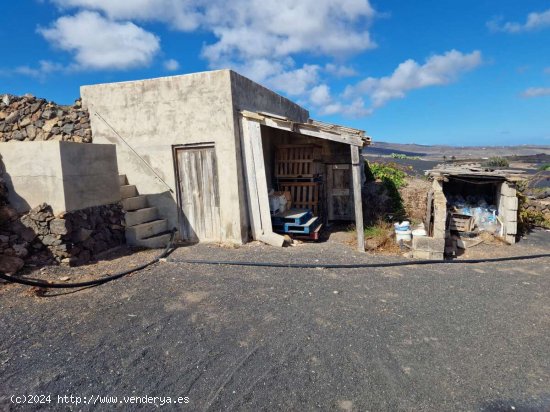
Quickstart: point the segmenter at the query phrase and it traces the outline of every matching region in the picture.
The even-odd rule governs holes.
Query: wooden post
[[[241,118],[242,134],[242,144],[246,174],[245,178],[248,191],[248,198],[249,214],[252,231],[253,239],[262,241],[273,246],[283,246],[284,241],[284,237],[273,232],[272,227],[270,214],[266,176],[261,137],[261,127],[258,121]]]
[[[363,221],[362,198],[361,175],[361,167],[362,165],[361,158],[358,146],[351,145],[352,176],[353,180],[354,206],[355,212],[355,221],[357,233],[357,247],[360,252],[365,252],[364,225]]]

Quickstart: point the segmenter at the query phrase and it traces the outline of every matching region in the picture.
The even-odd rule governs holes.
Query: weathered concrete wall
[[[60,146],[62,175],[65,201],[65,211],[78,210],[94,206],[106,205],[118,202],[120,198],[120,188],[118,180],[118,169],[115,146],[111,144],[100,144],[88,145],[74,144],[63,142]]]
[[[90,112],[94,143],[114,143],[117,147],[118,162],[120,173],[127,175],[129,184],[136,185],[140,194],[148,195],[150,206],[157,206],[162,217],[168,219],[170,227],[178,227],[176,185],[172,149],[174,145],[202,143],[214,143],[217,159],[221,213],[221,241],[243,242],[247,240],[242,235],[241,205],[246,205],[239,183],[240,178],[235,134],[229,70],[217,71],[131,82],[84,86],[80,89],[84,105]],[[101,115],[158,174],[167,184],[173,193],[154,175],[139,157],[135,155],[95,113]]]
[[[25,212],[43,203],[48,203],[52,208],[53,214],[95,206],[115,203],[120,200],[115,147],[111,145],[90,145],[70,142],[48,141],[34,142],[0,143],[0,153],[2,165],[2,175],[7,185],[9,202],[19,212]]]
[[[240,141],[239,110],[265,111],[286,116],[298,121],[306,121],[309,115],[307,111],[279,95],[229,70],[216,71],[130,82],[85,86],[81,88],[82,104],[90,113],[94,143],[108,142],[116,144],[120,172],[127,175],[129,184],[135,184],[140,194],[148,195],[150,206],[157,206],[162,217],[168,219],[171,227],[178,227],[178,216],[173,153],[173,146],[214,142],[217,160],[221,214],[221,241],[241,243],[248,241],[248,216]],[[168,186],[161,182],[144,163],[113,131],[111,125],[144,160],[148,162]]]

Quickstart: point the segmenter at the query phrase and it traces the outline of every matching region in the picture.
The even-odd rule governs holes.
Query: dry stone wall
[[[20,97],[6,94],[1,97],[0,104],[0,142],[17,141],[52,140],[88,143],[92,141],[92,135],[88,111],[82,107],[80,99],[76,100],[73,106],[62,106],[28,94]]]
[[[0,179],[0,271],[13,273],[22,267],[25,261],[36,265],[60,263],[74,265],[82,264],[91,261],[100,253],[125,243],[124,218],[124,213],[120,205],[116,204],[92,207],[55,216],[48,205],[43,204],[22,215],[18,214],[7,202],[7,190]]]

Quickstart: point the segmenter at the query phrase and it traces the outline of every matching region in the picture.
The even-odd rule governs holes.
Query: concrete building
[[[89,110],[94,143],[110,143],[116,145],[118,168],[123,177],[121,191],[125,208],[131,213],[130,241],[138,244],[145,238],[149,245],[162,244],[168,229],[177,228],[183,241],[196,241],[246,243],[251,237],[273,244],[282,244],[282,237],[274,233],[269,214],[268,191],[278,185],[273,176],[274,150],[281,144],[317,144],[322,150],[322,166],[346,164],[350,176],[346,181],[347,203],[351,203],[358,229],[359,247],[363,245],[360,150],[369,140],[362,131],[312,121],[306,109],[230,70],[217,71],[139,81],[83,86],[81,92],[83,106]]]

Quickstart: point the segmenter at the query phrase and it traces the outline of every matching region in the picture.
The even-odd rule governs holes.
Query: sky
[[[142,79],[230,68],[276,91],[307,108],[312,118],[365,130],[374,140],[401,143],[467,145],[483,146],[529,144],[550,145],[550,0],[310,0],[4,0],[0,17],[0,35],[3,40],[0,56],[0,92],[21,95],[27,93],[63,104],[71,104],[78,96],[81,85]]]

